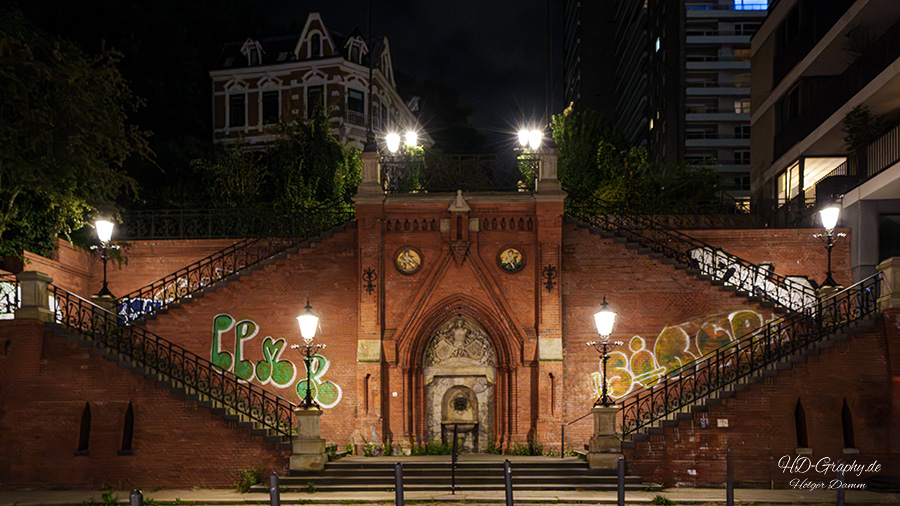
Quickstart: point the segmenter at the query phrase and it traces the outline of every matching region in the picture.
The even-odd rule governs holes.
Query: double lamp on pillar
[[[321,436],[320,426],[321,408],[314,400],[312,378],[312,368],[313,358],[319,349],[325,349],[325,344],[312,344],[318,325],[319,318],[312,312],[308,299],[305,311],[297,317],[304,345],[291,345],[292,349],[300,350],[303,355],[307,372],[306,391],[303,399],[298,407],[294,409],[297,427],[296,433],[292,439],[292,454],[290,458],[290,470],[295,471],[323,471],[327,458],[325,452],[325,441]]]
[[[617,314],[609,308],[605,296],[600,311],[595,314],[594,318],[600,340],[588,342],[587,345],[594,347],[601,355],[601,395],[594,404],[592,410],[594,426],[592,436],[589,443],[589,451],[587,458],[590,469],[612,470],[616,469],[621,452],[621,443],[616,433],[616,419],[619,408],[612,403],[609,394],[607,367],[609,353],[612,348],[624,344],[619,341],[610,341],[610,337],[615,320]]]
[[[830,206],[820,211],[819,213],[823,228],[826,229],[824,233],[815,234],[814,236],[823,242],[827,251],[827,265],[826,278],[822,284],[822,288],[835,288],[837,284],[832,276],[832,250],[838,239],[843,237],[847,234],[835,232],[840,212],[840,208],[836,206]]]

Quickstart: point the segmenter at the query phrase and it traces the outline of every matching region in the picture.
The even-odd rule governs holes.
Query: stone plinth
[[[52,278],[47,274],[35,271],[22,271],[16,276],[21,288],[21,307],[15,310],[15,319],[32,319],[44,322],[51,322],[55,321],[55,316],[49,306],[49,299],[48,284],[52,282]]]
[[[590,469],[595,470],[615,470],[621,453],[621,443],[616,433],[616,417],[619,410],[619,406],[595,406],[592,410],[594,425],[593,435],[590,440],[587,458]]]
[[[884,279],[881,285],[881,295],[878,300],[878,306],[881,311],[888,309],[900,309],[900,257],[892,257],[883,261],[877,266],[877,270],[883,273]]]
[[[96,295],[96,294],[91,297],[91,301],[96,305],[105,309],[115,314],[117,307],[117,300],[114,296],[108,295]]]
[[[324,469],[327,458],[325,451],[325,439],[320,437],[320,418],[322,414],[322,410],[318,408],[309,408],[299,407],[294,410],[297,423],[297,432],[292,439],[292,453],[289,466],[291,471],[320,471]]]

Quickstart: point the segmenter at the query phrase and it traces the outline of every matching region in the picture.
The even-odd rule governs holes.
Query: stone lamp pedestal
[[[297,432],[292,439],[292,452],[289,465],[291,471],[323,471],[327,460],[325,449],[325,439],[320,437],[320,418],[323,412],[317,407],[308,408],[304,407],[299,407],[294,409],[297,425]]]
[[[590,440],[587,461],[591,470],[608,470],[613,471],[617,469],[618,461],[621,456],[621,442],[616,434],[616,417],[619,410],[619,406],[595,406],[592,410],[594,425],[593,435]]]

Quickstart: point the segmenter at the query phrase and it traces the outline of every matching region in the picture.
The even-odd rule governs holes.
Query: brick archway
[[[438,302],[411,323],[397,339],[398,365],[402,371],[404,387],[408,395],[404,419],[404,431],[413,442],[424,441],[426,407],[423,358],[427,343],[440,326],[452,318],[462,316],[471,319],[484,329],[496,353],[497,363],[496,395],[493,408],[493,414],[492,441],[499,447],[507,445],[516,426],[518,399],[514,380],[517,370],[521,365],[521,352],[523,339],[517,335],[516,329],[503,320],[495,311],[485,304],[464,294],[456,294]]]

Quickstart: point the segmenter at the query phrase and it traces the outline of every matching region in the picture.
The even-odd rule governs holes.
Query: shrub
[[[247,493],[253,485],[259,484],[263,482],[264,470],[261,468],[251,468],[240,471],[234,485],[235,490],[241,493]]]

